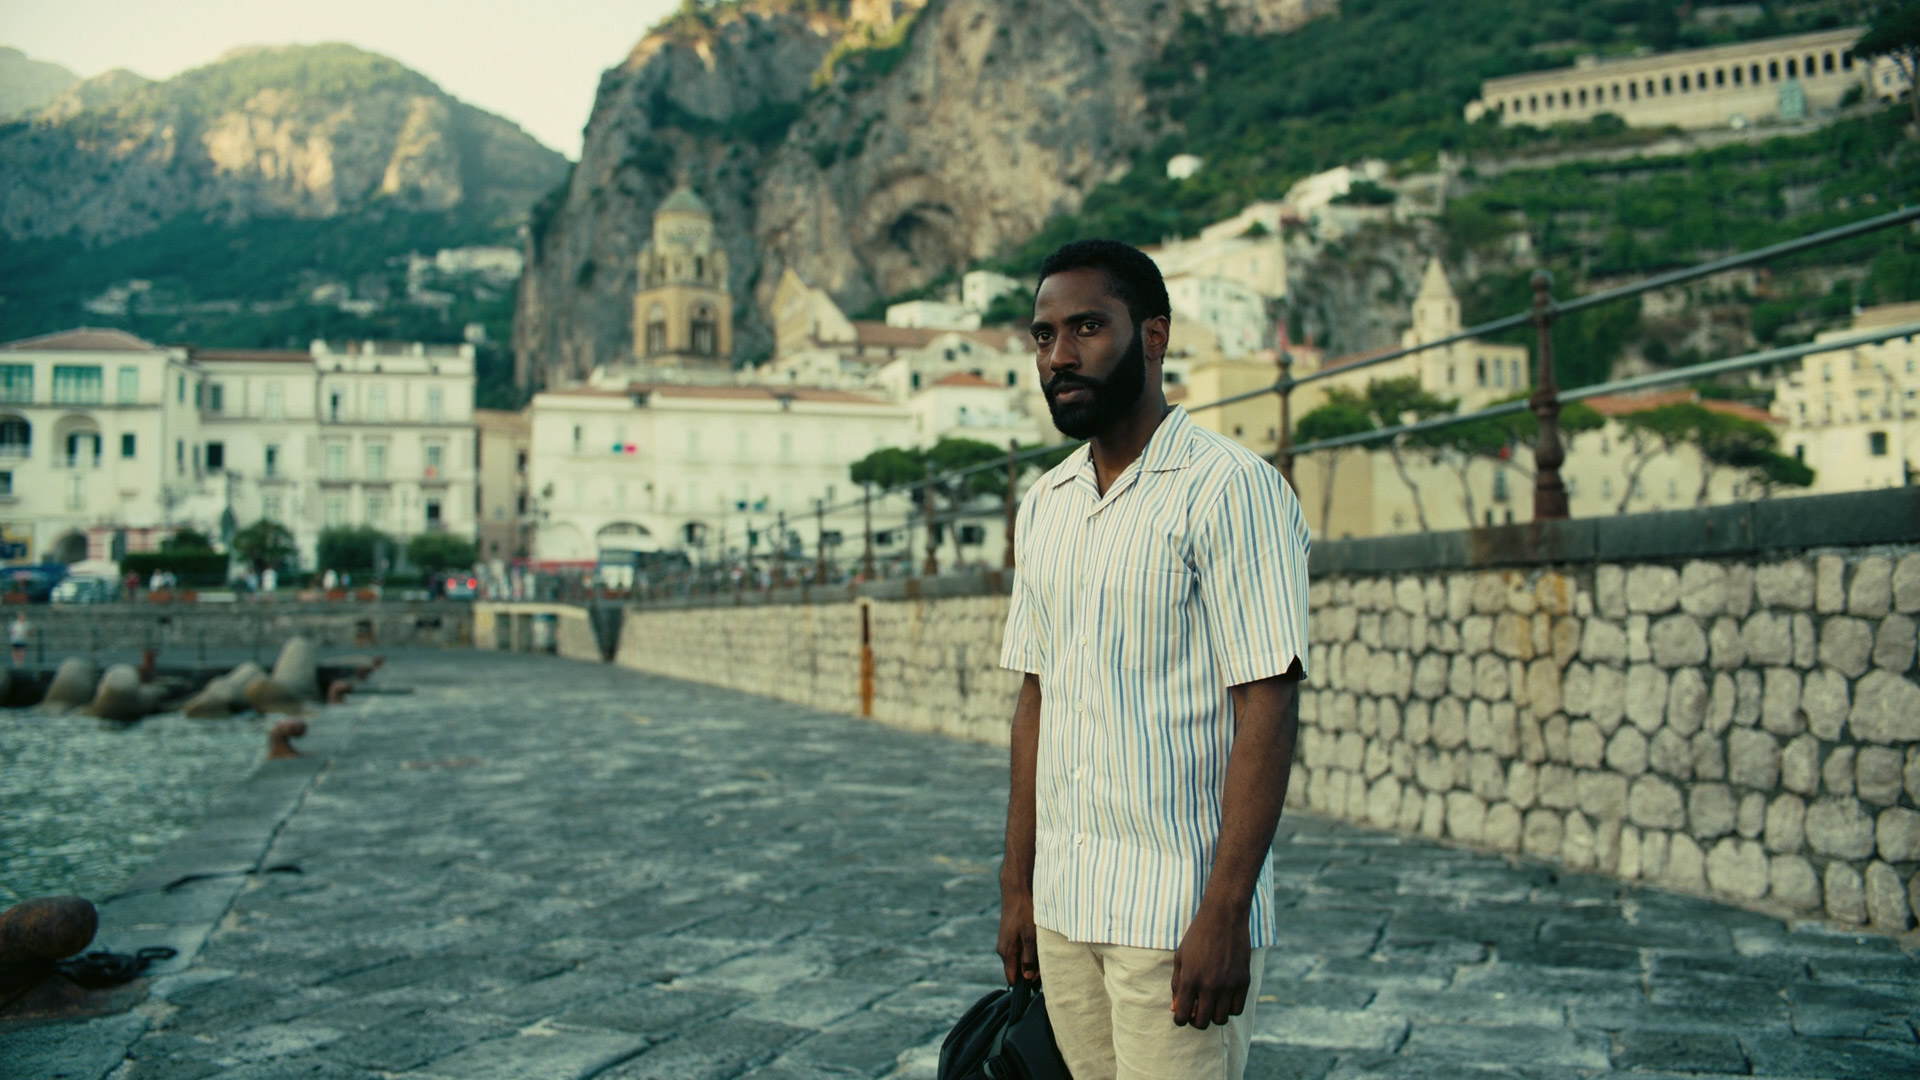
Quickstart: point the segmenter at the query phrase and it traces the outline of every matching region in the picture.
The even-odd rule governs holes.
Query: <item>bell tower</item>
[[[728,373],[732,365],[732,306],[725,249],[715,242],[712,212],[705,202],[683,182],[655,210],[651,238],[638,256],[638,289],[634,297],[633,322],[634,360],[640,368],[654,372]]]

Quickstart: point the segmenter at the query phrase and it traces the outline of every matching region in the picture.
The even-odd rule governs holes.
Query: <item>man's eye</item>
[[[1080,324],[1079,329],[1081,333],[1086,334],[1094,333],[1100,328],[1100,324],[1095,321],[1090,321]]]

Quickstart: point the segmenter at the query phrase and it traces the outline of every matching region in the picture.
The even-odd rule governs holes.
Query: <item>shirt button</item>
[[[1083,635],[1079,638],[1079,645],[1083,647],[1087,646],[1088,642],[1087,636]]]
[[[1076,704],[1076,711],[1082,713],[1086,712],[1086,703],[1083,701]]]
[[[1087,836],[1085,833],[1080,833],[1075,835],[1075,844],[1083,847]]]

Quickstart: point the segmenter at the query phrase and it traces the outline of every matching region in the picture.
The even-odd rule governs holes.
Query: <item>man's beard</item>
[[[1117,366],[1104,380],[1065,371],[1057,373],[1043,387],[1053,421],[1057,429],[1070,438],[1085,439],[1104,431],[1128,413],[1137,403],[1145,389],[1147,371],[1142,336],[1137,329],[1135,338]],[[1089,392],[1083,400],[1063,404],[1056,400],[1057,394],[1070,387],[1085,387]]]

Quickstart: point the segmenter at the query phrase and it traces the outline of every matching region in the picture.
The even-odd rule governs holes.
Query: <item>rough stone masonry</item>
[[[1778,911],[1899,933],[1920,906],[1920,686],[1915,680],[1920,553],[1909,546],[1769,559],[1326,578],[1313,583],[1310,670],[1290,801],[1296,808],[1492,851],[1521,853],[1623,878]],[[1008,600],[998,593],[962,597],[630,612],[617,658],[623,665],[845,712],[859,711],[862,608],[866,607],[875,672],[871,716],[884,723],[1004,743],[1018,679],[995,666]]]

